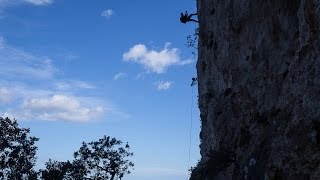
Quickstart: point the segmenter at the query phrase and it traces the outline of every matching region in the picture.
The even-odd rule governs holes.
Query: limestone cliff
[[[199,104],[202,127],[200,135],[201,143],[201,160],[193,172],[191,178],[193,180],[212,180],[244,179],[257,180],[280,179],[297,180],[320,179],[320,34],[320,0],[197,0],[199,27],[199,48],[197,68],[198,74]]]

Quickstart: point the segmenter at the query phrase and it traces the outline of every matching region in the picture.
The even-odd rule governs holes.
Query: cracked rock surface
[[[201,142],[200,146],[202,159],[192,173],[191,180],[246,180],[299,180],[320,179],[320,0],[197,0],[199,28],[198,60],[197,64],[199,104],[202,128],[200,135]]]

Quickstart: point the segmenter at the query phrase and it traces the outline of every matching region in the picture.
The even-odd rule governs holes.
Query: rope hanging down
[[[191,99],[190,116],[190,124],[189,137],[189,141],[188,158],[188,169],[187,169],[189,172],[190,168],[191,153],[192,137],[193,121],[193,110],[194,94],[194,85],[198,84],[197,83],[197,78],[192,77],[194,78],[192,78],[191,89]],[[193,75],[195,75],[195,60],[193,63]],[[189,177],[191,173],[191,171],[190,171],[187,178],[189,179]]]

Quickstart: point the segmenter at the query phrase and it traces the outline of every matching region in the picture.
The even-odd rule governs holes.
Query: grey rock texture
[[[320,0],[197,0],[199,27],[199,48],[197,68],[198,74],[199,104],[202,127],[200,135],[201,143],[201,160],[192,173],[191,180],[226,180],[231,179],[238,180],[297,180],[320,179],[320,15]]]

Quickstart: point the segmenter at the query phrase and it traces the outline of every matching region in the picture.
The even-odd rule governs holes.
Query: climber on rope
[[[197,22],[199,21],[192,19],[192,16],[197,15],[197,13],[191,14],[189,15],[187,12],[186,10],[184,14],[182,12],[181,15],[180,19],[181,23],[187,24],[186,23],[191,21],[199,23]]]
[[[193,86],[197,84],[197,82],[198,78],[196,77],[197,78],[193,77],[192,80],[191,86]]]

